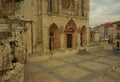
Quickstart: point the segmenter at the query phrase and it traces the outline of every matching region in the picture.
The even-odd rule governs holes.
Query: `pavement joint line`
[[[112,64],[110,64],[105,62],[92,60],[94,62],[95,62],[107,65],[112,66],[120,63]]]
[[[94,72],[90,75],[86,77],[79,79],[80,80],[84,80],[86,82],[87,81],[88,82],[90,80],[94,79],[96,77],[105,75],[103,76],[106,77],[105,74],[109,74],[107,72],[107,67],[106,69],[99,71]],[[105,73],[102,73],[103,72]],[[86,80],[86,78],[87,78],[87,79]]]
[[[64,57],[59,57],[61,58],[57,57],[48,59],[46,59],[42,61],[33,62],[29,62],[28,64],[32,64],[34,66],[39,69],[40,67],[40,71],[32,72],[31,74],[25,73],[25,77],[34,76],[34,74],[45,73],[47,73],[53,77],[54,77],[62,82],[89,82],[89,80],[91,80],[96,77],[100,76],[109,78],[115,81],[116,82],[120,82],[120,79],[117,79],[113,77],[109,74],[108,69],[112,67],[112,65],[115,65],[113,64],[107,64],[103,62],[94,61],[94,60],[99,58],[103,58],[112,59],[108,57],[113,56],[115,55],[111,54],[113,55],[105,55],[110,53],[111,52],[104,51],[102,52],[101,53],[101,54],[94,55],[97,53],[92,54],[92,55],[90,54],[89,56],[93,56],[93,57],[89,59],[85,59],[85,57],[82,61],[72,62],[67,62],[61,59],[64,58],[75,57],[75,58],[81,55],[76,55],[78,56],[74,55],[74,56],[72,55]],[[69,65],[74,66],[79,69],[79,68],[82,69],[87,70],[85,71],[91,72],[89,75],[82,78],[77,79],[73,81],[66,78],[56,73],[54,70],[65,67],[67,65]],[[86,61],[90,61],[103,64],[108,65],[108,67],[102,70],[98,71],[93,70],[86,67],[84,67],[76,64],[78,64],[84,62],[88,62]],[[47,68],[43,66],[40,62],[44,62],[51,61],[51,60],[56,61],[56,60],[61,62],[65,63],[65,64],[57,66],[51,68]],[[25,78],[25,82],[27,79],[29,78]],[[98,56],[100,55],[102,54],[102,56]],[[83,56],[82,54],[81,56]],[[114,59],[113,60],[114,62]]]
[[[118,59],[116,57],[116,59],[108,57],[106,58],[110,59],[115,60],[120,60],[120,58]],[[118,55],[118,57],[119,57],[119,56]]]
[[[43,71],[44,71],[50,74],[55,74],[57,73],[52,72],[53,70],[58,69],[58,67],[56,67],[52,69],[44,68],[46,67],[42,66]],[[67,65],[62,65],[64,66],[59,66],[60,69],[61,68]],[[63,77],[57,74],[58,75],[58,76],[63,78]],[[75,66],[72,64],[67,64],[70,65]],[[37,65],[39,67],[40,65],[40,69],[41,68],[40,64],[39,66]],[[65,77],[64,79],[66,79]],[[77,66],[77,68],[78,68],[78,67]],[[51,72],[52,73],[50,73],[50,72]],[[68,80],[68,79],[67,78],[67,80]]]
[[[78,66],[80,67],[77,66],[78,67],[76,68],[81,68],[91,72],[96,72],[90,69],[84,68],[86,67],[82,67]],[[77,65],[69,63],[70,64],[74,66],[75,66]],[[61,67],[61,66],[60,65],[60,67]],[[63,67],[64,67],[64,66],[63,65]],[[56,68],[57,70],[57,67]]]
[[[68,81],[70,79],[67,79],[59,75],[52,70],[58,69],[57,68],[57,67],[52,69],[46,68],[45,67],[41,65],[40,68],[44,69],[42,70],[49,74],[55,77],[59,80],[63,82],[65,81],[63,80],[67,81],[66,80]],[[39,67],[39,66],[38,65],[38,67]],[[63,67],[64,67],[64,66],[63,65]],[[61,66],[61,68],[62,68],[62,67]]]

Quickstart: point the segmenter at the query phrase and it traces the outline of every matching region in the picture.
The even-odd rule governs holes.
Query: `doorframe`
[[[54,50],[54,39],[55,38],[51,37],[49,39],[49,50]]]
[[[66,41],[67,39],[66,44],[67,44],[66,47],[68,48],[72,48],[73,46],[73,34],[71,33],[67,33],[66,36]],[[71,35],[71,47],[69,47],[68,39],[68,35]]]

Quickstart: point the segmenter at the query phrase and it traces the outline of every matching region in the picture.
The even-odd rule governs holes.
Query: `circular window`
[[[71,1],[72,0],[62,0],[62,6],[64,9],[68,9],[70,7]]]

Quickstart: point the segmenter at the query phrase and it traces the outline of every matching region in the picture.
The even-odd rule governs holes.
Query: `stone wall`
[[[32,60],[28,58],[27,60],[30,61],[34,62],[35,61],[43,60],[51,58],[55,58],[60,57],[58,58],[72,55],[76,55],[77,51],[77,49],[62,49],[60,50],[46,51],[45,52],[41,51],[39,55],[34,57],[33,58]],[[35,54],[35,53],[34,52],[34,54]],[[34,59],[35,59],[35,60],[34,61]]]
[[[24,76],[24,65],[19,63],[16,63],[16,66],[14,70],[10,71],[7,72],[7,73],[3,75],[1,81],[0,82],[23,82]]]
[[[11,64],[11,60],[12,60],[10,52],[10,46],[9,45],[6,41],[2,42],[1,40],[0,45],[0,70],[7,69],[7,66],[8,68]]]
[[[97,51],[105,49],[100,45],[93,45],[95,46],[90,46],[86,47],[86,51],[90,52],[93,51]]]
[[[42,55],[48,55],[52,57],[60,57],[68,55],[72,55],[76,54],[77,50],[78,49],[58,49],[60,50],[55,50],[46,52],[42,52],[41,56]]]
[[[95,43],[86,47],[86,50],[89,51],[97,51],[105,49],[108,49],[109,45],[108,47],[108,42],[98,42],[100,43]]]
[[[100,43],[100,44],[104,49],[108,49],[109,46],[107,45],[109,45],[107,41],[103,42]]]
[[[24,65],[19,63],[16,63],[15,67],[14,69],[12,61],[13,59],[13,54],[11,52],[12,50],[9,44],[9,41],[12,39],[7,38],[9,39],[1,40],[0,45],[0,82],[23,82],[24,72]],[[20,61],[25,61],[23,60],[22,60]]]

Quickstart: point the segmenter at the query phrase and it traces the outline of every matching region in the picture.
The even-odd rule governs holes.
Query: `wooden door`
[[[67,34],[67,48],[72,48],[72,34]]]

